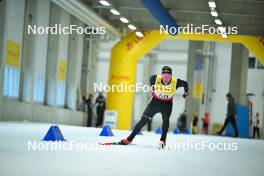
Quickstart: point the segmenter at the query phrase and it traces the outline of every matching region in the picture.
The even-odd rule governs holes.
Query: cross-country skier
[[[143,126],[147,124],[152,118],[156,113],[161,113],[163,122],[162,125],[162,134],[160,140],[160,144],[159,142],[160,147],[164,148],[166,144],[166,138],[169,126],[169,119],[171,115],[173,102],[173,96],[175,93],[177,88],[182,87],[184,87],[184,92],[183,97],[185,98],[189,95],[188,88],[188,83],[185,81],[172,77],[172,69],[168,66],[164,66],[162,69],[162,75],[152,75],[150,79],[151,91],[153,97],[143,113],[141,120],[137,123],[132,132],[127,138],[121,140],[119,144],[126,145],[127,145],[131,143],[135,136],[139,133]]]

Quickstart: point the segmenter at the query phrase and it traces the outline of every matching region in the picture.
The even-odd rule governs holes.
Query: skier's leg
[[[132,132],[127,139],[130,141],[132,141],[134,138],[146,124],[150,121],[150,117],[143,115],[140,121],[137,123]]]
[[[143,114],[140,121],[137,123],[132,132],[128,137],[127,139],[128,141],[132,141],[134,138],[146,124],[150,121],[151,121],[152,117],[157,113],[158,109],[159,108],[151,104],[149,104],[143,113]]]
[[[148,123],[148,130],[150,133],[152,126],[152,121],[151,119]]]
[[[169,118],[171,117],[167,116],[162,116],[163,121],[162,126],[162,134],[160,140],[161,141],[166,141],[167,134],[169,126]]]
[[[160,108],[162,108],[161,111],[163,123],[162,124],[162,134],[160,140],[161,141],[166,141],[167,134],[169,127],[169,119],[171,115],[172,109],[172,103],[171,105],[167,105],[163,107]]]

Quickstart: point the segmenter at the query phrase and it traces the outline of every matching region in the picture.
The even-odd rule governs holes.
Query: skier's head
[[[165,84],[169,83],[170,79],[171,81],[172,75],[172,70],[169,66],[166,66],[162,67],[162,79]]]
[[[231,93],[229,91],[226,95],[227,100],[229,100],[233,99],[233,97]]]

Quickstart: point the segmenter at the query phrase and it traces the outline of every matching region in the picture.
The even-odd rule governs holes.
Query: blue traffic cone
[[[173,132],[173,134],[179,134],[179,131],[176,127]]]
[[[112,131],[109,125],[105,125],[102,130],[100,134],[98,135],[101,136],[114,136]]]
[[[158,127],[155,132],[155,133],[160,134],[162,134],[162,129],[159,127]]]
[[[63,136],[58,126],[56,125],[52,126],[51,126],[45,136],[43,140],[44,141],[66,141]]]
[[[184,132],[184,134],[190,134],[189,130],[185,129]]]

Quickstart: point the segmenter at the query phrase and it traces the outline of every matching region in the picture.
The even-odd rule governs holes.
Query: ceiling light
[[[138,37],[144,37],[143,33],[139,31],[137,31],[136,34]]]
[[[216,8],[216,3],[212,0],[210,0],[208,3],[209,7],[212,8]]]
[[[227,38],[228,37],[227,34],[224,33],[220,35],[224,38]]]
[[[211,15],[215,17],[218,17],[218,14],[216,10],[215,9],[211,9]]]
[[[226,31],[225,27],[221,26],[217,28],[219,29],[218,30],[222,33],[226,33]]]
[[[123,17],[121,17],[120,20],[121,21],[124,23],[129,23],[129,20]]]
[[[130,24],[129,23],[128,28],[132,30],[136,30],[137,29],[134,25]]]
[[[120,15],[120,12],[114,9],[111,9],[110,12],[115,15]]]
[[[217,19],[216,17],[215,22],[217,25],[222,25],[222,21],[218,18]]]
[[[104,0],[100,0],[99,2],[104,6],[110,6],[110,3],[108,1]]]

